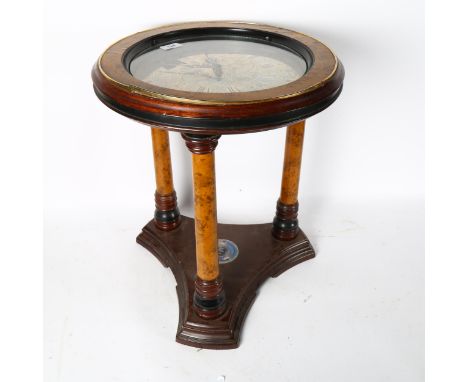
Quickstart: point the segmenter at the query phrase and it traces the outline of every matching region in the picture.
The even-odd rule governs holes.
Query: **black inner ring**
[[[148,52],[170,43],[181,43],[193,41],[208,40],[229,40],[246,41],[275,46],[289,51],[305,60],[307,67],[306,73],[312,67],[314,59],[312,51],[306,46],[297,40],[278,34],[259,30],[235,28],[209,27],[207,28],[195,28],[182,30],[178,30],[150,37],[140,41],[129,48],[124,53],[122,58],[125,69],[130,73],[130,64],[136,58]]]

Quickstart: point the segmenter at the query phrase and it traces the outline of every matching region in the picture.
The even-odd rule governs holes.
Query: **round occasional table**
[[[243,22],[195,22],[165,26],[141,32],[122,39],[111,46],[101,55],[91,71],[96,96],[112,110],[151,127],[156,181],[156,207],[154,218],[143,229],[137,240],[165,266],[171,269],[176,279],[180,313],[176,341],[188,345],[203,348],[224,349],[237,348],[242,325],[260,284],[270,277],[275,277],[295,265],[315,256],[312,246],[298,226],[298,190],[305,121],[309,117],[325,109],[337,99],[341,91],[344,75],[343,66],[330,49],[312,37],[286,29]],[[258,132],[287,126],[281,191],[273,223],[248,225],[217,224],[214,150],[221,135]],[[180,132],[192,154],[194,199],[194,219],[180,215],[173,183],[168,131]],[[278,304],[287,309],[287,302],[278,297]]]

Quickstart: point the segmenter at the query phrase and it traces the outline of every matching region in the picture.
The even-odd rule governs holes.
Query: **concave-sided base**
[[[250,307],[256,295],[258,287],[269,277],[276,277],[291,267],[315,256],[314,250],[301,229],[296,238],[286,241],[276,239],[271,235],[272,224],[240,225],[218,224],[218,236],[233,241],[239,247],[239,255],[233,262],[220,265],[220,271],[225,290],[227,307],[226,312],[219,318],[208,320],[199,317],[192,308],[196,270],[194,220],[181,215],[181,225],[174,230],[165,232],[157,229],[153,220],[148,223],[137,238],[137,242],[149,250],[166,267],[170,267],[176,279],[179,304],[179,320],[176,341],[189,346],[212,349],[230,349],[238,347],[241,328]]]

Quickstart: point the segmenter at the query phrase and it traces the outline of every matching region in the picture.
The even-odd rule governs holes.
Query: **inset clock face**
[[[132,60],[129,68],[131,73],[135,78],[160,87],[184,91],[210,93],[224,93],[245,92],[268,89],[287,84],[296,80],[303,76],[307,70],[307,63],[301,56],[289,50],[265,43],[239,40],[219,39],[217,40],[204,40],[167,44],[142,54]]]

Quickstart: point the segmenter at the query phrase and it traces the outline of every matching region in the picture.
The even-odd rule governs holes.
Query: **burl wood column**
[[[290,240],[296,237],[299,231],[297,215],[298,213],[298,192],[301,166],[305,121],[302,121],[287,127],[281,190],[281,194],[277,203],[276,214],[273,223],[273,228],[272,232],[275,237],[282,240]]]
[[[177,205],[177,199],[173,184],[172,170],[170,148],[168,132],[164,130],[155,128],[151,128],[153,151],[156,185],[155,200],[156,208],[154,217],[156,226],[161,230],[168,231],[177,227],[180,223],[180,214]]]
[[[193,298],[194,309],[199,316],[208,319],[219,317],[225,310],[226,304],[223,286],[219,270],[217,224],[215,165],[214,151],[217,145],[219,136],[212,136],[188,134],[182,134],[188,148],[192,154],[194,201],[194,209],[197,275],[195,281],[195,290]]]

